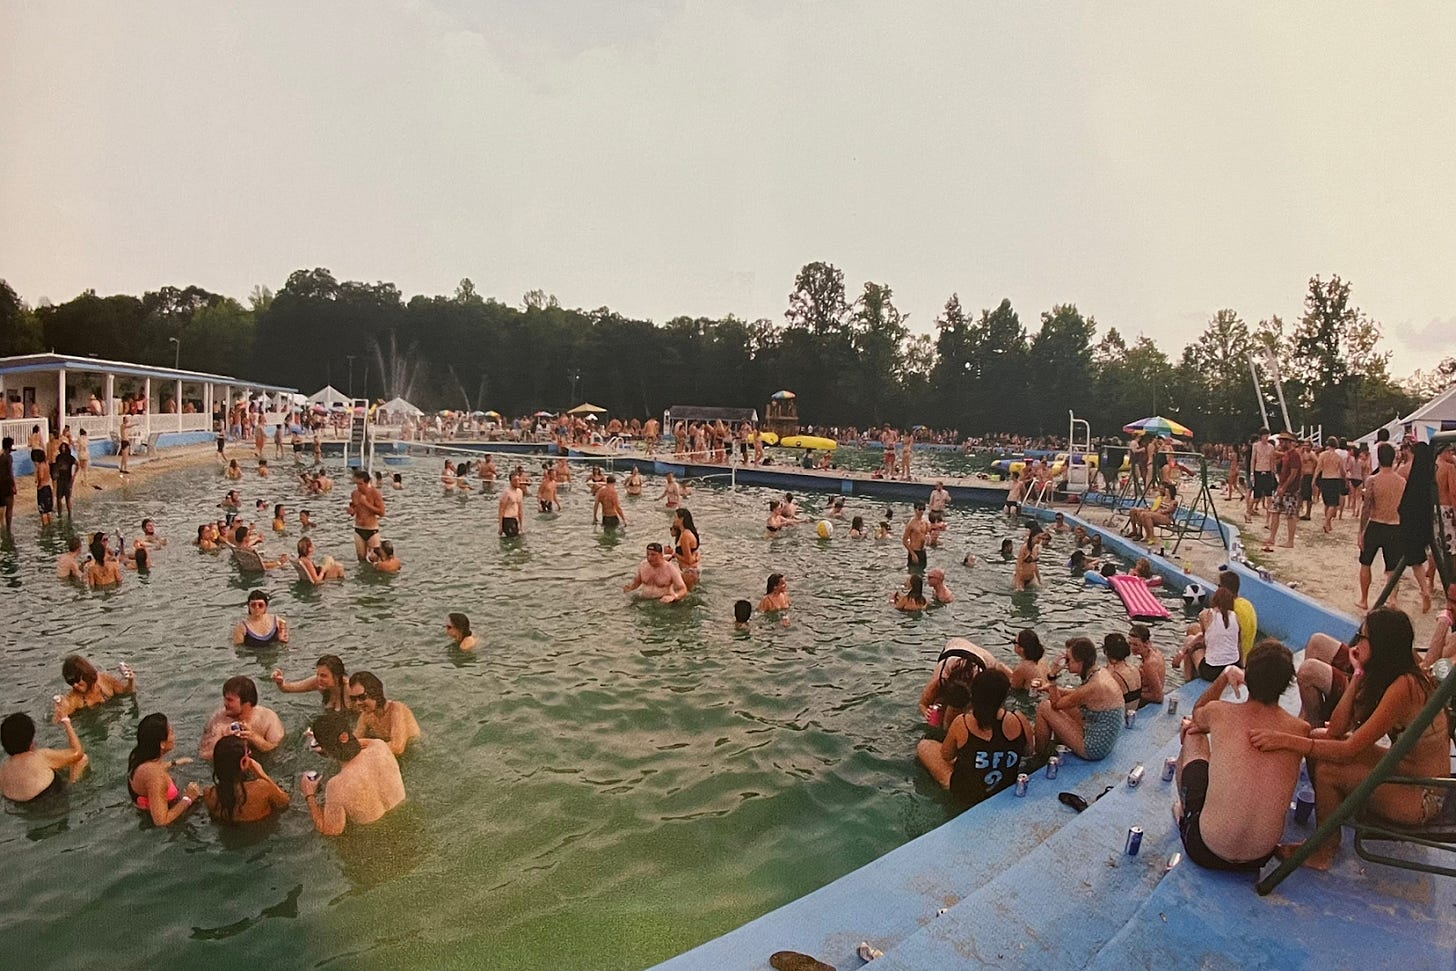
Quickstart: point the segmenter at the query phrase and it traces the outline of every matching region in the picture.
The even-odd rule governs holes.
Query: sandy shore
[[[1222,489],[1215,492],[1215,507],[1221,519],[1238,527],[1250,562],[1271,572],[1275,581],[1287,584],[1349,618],[1353,626],[1359,619],[1358,518],[1350,514],[1334,520],[1331,534],[1323,533],[1323,506],[1316,502],[1311,520],[1298,520],[1293,549],[1277,545],[1287,541],[1287,520],[1282,520],[1273,553],[1261,550],[1268,536],[1266,517],[1256,513],[1253,523],[1244,523],[1244,500],[1224,500]],[[1226,553],[1210,531],[1205,539],[1186,539],[1174,555],[1169,547],[1169,559],[1190,564],[1194,573],[1209,578],[1217,577],[1218,567],[1226,561]],[[1437,608],[1422,614],[1420,592],[1408,571],[1397,591],[1398,604],[1412,616],[1419,648],[1424,651],[1436,626]],[[1383,587],[1384,578],[1378,558],[1369,596],[1372,603]],[[1105,527],[1109,514],[1106,509],[1092,508],[1089,517],[1094,524]],[[1435,597],[1436,608],[1441,606],[1441,597]],[[1289,645],[1298,651],[1304,645]]]

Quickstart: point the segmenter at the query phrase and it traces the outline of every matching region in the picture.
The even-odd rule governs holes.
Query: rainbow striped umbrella
[[[1123,426],[1123,431],[1130,434],[1148,432],[1161,436],[1175,436],[1185,438],[1194,437],[1191,429],[1177,422],[1162,416],[1152,416]]]

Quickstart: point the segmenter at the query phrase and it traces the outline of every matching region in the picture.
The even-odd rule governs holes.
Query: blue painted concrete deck
[[[855,946],[865,940],[886,953],[872,967],[886,971],[991,967],[1013,969],[1237,968],[1324,971],[1397,965],[1403,971],[1456,970],[1456,881],[1366,863],[1355,857],[1348,835],[1334,870],[1326,874],[1298,871],[1266,898],[1255,894],[1256,876],[1206,872],[1184,861],[1169,871],[1166,863],[1182,847],[1171,818],[1172,784],[1159,778],[1163,759],[1178,753],[1178,717],[1150,705],[1102,764],[1069,758],[1055,781],[1038,771],[1023,799],[1008,790],[832,883],[658,966],[659,971],[758,971],[778,949],[806,952],[842,970],[863,967]],[[1262,630],[1299,648],[1315,629],[1347,636],[1357,621],[1237,565],[1244,595],[1256,604]],[[1079,816],[1056,800],[1061,790],[1076,791],[1090,801],[1109,784],[1114,789]],[[1171,585],[1215,581],[1189,575],[1167,558],[1153,558]],[[1146,555],[1145,550],[1099,528],[1106,546],[1127,556]],[[1123,851],[1128,826],[1145,829],[1140,855],[1128,858]],[[1176,691],[1184,715],[1207,685],[1197,681]],[[1137,762],[1145,764],[1146,780],[1136,789],[1126,786],[1126,773]],[[1290,818],[1285,838],[1301,840],[1313,829]],[[1393,855],[1445,855],[1403,846]],[[1294,712],[1299,706],[1292,686],[1282,703]]]

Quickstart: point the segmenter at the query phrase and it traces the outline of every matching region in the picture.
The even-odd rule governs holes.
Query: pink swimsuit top
[[[128,780],[128,789],[131,794],[138,809],[144,811],[149,811],[150,807],[149,797],[145,795],[138,795],[131,786],[130,780]],[[180,792],[174,781],[169,783],[169,787],[166,798],[169,805],[180,797]]]

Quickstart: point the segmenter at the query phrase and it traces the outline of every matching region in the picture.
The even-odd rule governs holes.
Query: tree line
[[[1302,317],[1290,326],[1275,315],[1249,324],[1233,309],[1220,309],[1175,360],[1145,334],[1130,340],[1113,325],[1099,335],[1097,321],[1070,303],[1053,306],[1027,325],[1008,300],[974,314],[952,293],[928,335],[912,335],[888,285],[869,281],[853,295],[835,265],[816,261],[801,268],[782,321],[678,316],[661,325],[602,309],[568,309],[540,289],[525,294],[519,308],[481,295],[467,278],[450,295],[405,297],[393,283],[340,281],[324,268],[296,270],[276,293],[256,286],[245,302],[194,286],[104,297],[89,290],[64,303],[30,307],[0,280],[0,356],[51,351],[233,375],[315,391],[326,383],[362,398],[405,397],[425,409],[496,410],[509,415],[560,409],[590,399],[621,418],[653,416],[672,404],[762,407],[780,388],[795,391],[805,424],[953,428],[962,433],[1065,434],[1069,409],[1090,420],[1094,435],[1116,434],[1124,423],[1156,413],[1180,419],[1206,441],[1235,441],[1263,423],[1250,372],[1249,355],[1257,357],[1273,424],[1281,424],[1268,378],[1278,366],[1293,424],[1356,435],[1415,406],[1418,397],[1391,377],[1378,324],[1351,302],[1351,285],[1337,276],[1309,280]],[[1456,380],[1456,361],[1448,359],[1422,378],[1432,386]]]

